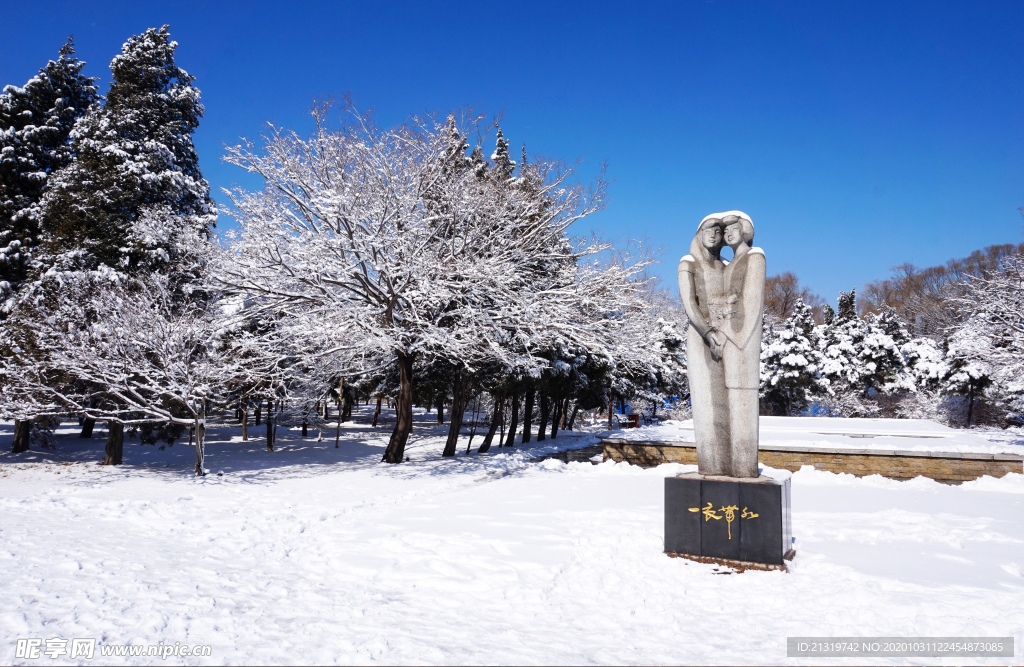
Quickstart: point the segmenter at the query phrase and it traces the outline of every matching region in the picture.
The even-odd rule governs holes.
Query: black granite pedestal
[[[785,561],[792,558],[792,532],[790,514],[790,479],[778,480],[763,475],[757,478],[740,478],[709,476],[690,473],[666,478],[665,483],[665,551],[668,555],[685,557],[705,562],[716,562],[742,569],[785,569]]]

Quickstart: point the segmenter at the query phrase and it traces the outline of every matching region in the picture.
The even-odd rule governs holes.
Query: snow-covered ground
[[[760,444],[774,447],[797,448],[857,449],[1024,455],[1024,429],[954,429],[931,421],[915,419],[824,418],[789,417],[759,417]],[[608,434],[616,438],[645,441],[694,442],[693,420],[680,421],[666,421],[661,424],[617,431]]]
[[[803,469],[793,475],[793,522],[798,553],[790,572],[726,573],[715,567],[662,555],[663,478],[695,467],[672,464],[646,470],[623,463],[569,463],[531,460],[535,453],[596,442],[590,433],[560,434],[554,445],[441,459],[443,432],[419,414],[406,465],[379,464],[388,430],[355,425],[344,428],[338,449],[331,431],[322,442],[279,430],[277,452],[267,452],[260,437],[243,444],[236,428],[213,428],[207,464],[214,474],[198,480],[191,475],[194,451],[182,443],[163,450],[126,441],[123,467],[99,467],[104,434],[82,442],[70,426],[62,431],[55,451],[10,455],[10,425],[0,438],[0,663],[59,664],[63,659],[16,660],[16,638],[98,638],[101,644],[210,644],[211,658],[95,658],[81,663],[188,664],[346,663],[603,664],[633,663],[822,664],[822,659],[786,659],[787,636],[1014,636],[1015,659],[883,659],[881,663],[1020,664],[1024,637],[1024,475],[947,486],[924,478],[904,482]],[[864,664],[865,659],[828,659],[829,664]]]

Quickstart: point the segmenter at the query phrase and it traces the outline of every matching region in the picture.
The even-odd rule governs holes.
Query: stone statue
[[[749,216],[738,211],[709,215],[702,221],[691,244],[690,253],[680,261],[678,274],[681,297],[690,322],[687,341],[688,369],[699,470],[699,474],[738,477],[758,477],[758,407],[759,363],[766,267],[763,250],[751,246],[755,230]],[[723,246],[729,246],[734,254],[732,261],[722,260],[721,253]]]

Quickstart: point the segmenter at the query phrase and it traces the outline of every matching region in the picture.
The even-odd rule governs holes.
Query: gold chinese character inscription
[[[728,539],[732,540],[731,539],[731,524],[735,517],[735,512],[739,507],[731,505],[720,508],[720,511],[724,511],[728,526]]]
[[[706,507],[702,509],[700,507],[688,508],[690,512],[702,512],[706,521],[713,518],[713,519],[720,520],[722,517],[714,513],[713,506],[709,500]]]
[[[724,518],[716,513],[710,500],[704,508],[696,507],[687,508],[689,511],[694,513],[701,512],[704,516],[706,522],[711,519],[719,520]],[[735,519],[735,512],[739,509],[738,506],[729,505],[721,507],[716,511],[724,513],[724,517],[727,521],[728,539],[731,540],[731,524]],[[757,518],[760,514],[749,511],[747,507],[744,507],[739,518],[748,519]]]

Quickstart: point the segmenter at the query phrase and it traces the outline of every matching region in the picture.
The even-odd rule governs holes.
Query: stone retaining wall
[[[838,473],[842,472],[861,476],[877,474],[894,479],[907,479],[923,476],[942,482],[956,484],[986,475],[1001,477],[1008,473],[1024,473],[1024,457],[1014,455],[886,450],[805,448],[786,448],[763,446],[759,453],[759,462],[769,467],[796,471],[805,465],[812,465],[817,469]],[[697,464],[696,447],[691,443],[636,441],[613,438],[602,438],[604,460],[627,461],[647,468],[668,462]]]

